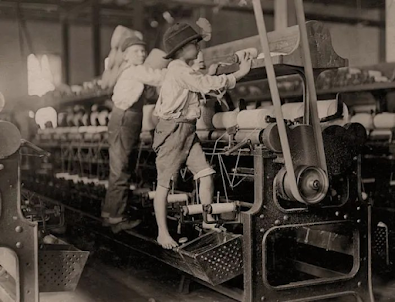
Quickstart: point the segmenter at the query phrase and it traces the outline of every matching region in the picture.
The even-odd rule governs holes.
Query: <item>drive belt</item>
[[[289,176],[289,186],[293,196],[299,202],[305,203],[299,191],[295,173],[295,168],[293,164],[286,126],[284,121],[281,104],[274,67],[271,57],[269,43],[260,0],[253,0],[253,5],[258,31],[263,52],[264,53],[266,72],[269,84],[273,106],[275,110],[276,121],[278,129],[281,146],[283,154],[286,171]],[[313,71],[309,47],[302,0],[295,0],[295,3],[303,51],[303,57],[309,97],[304,105],[309,107],[305,108],[305,112],[310,113],[310,121],[313,127],[315,138],[315,147],[317,151],[320,168],[327,174],[327,170],[322,135],[318,116],[316,90],[315,92]],[[307,116],[304,120],[309,120]]]

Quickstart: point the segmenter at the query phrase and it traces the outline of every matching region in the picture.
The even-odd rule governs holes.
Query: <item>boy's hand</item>
[[[246,52],[242,58],[241,57],[240,63],[239,70],[236,72],[234,74],[237,80],[241,79],[242,78],[249,73],[249,72],[251,68],[252,60],[248,54]]]
[[[219,66],[219,64],[214,64],[210,65],[210,66],[208,70],[208,75],[215,75]]]

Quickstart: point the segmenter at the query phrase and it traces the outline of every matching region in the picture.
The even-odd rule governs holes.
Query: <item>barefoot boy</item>
[[[217,91],[234,88],[236,82],[249,72],[252,60],[246,59],[241,60],[239,71],[229,75],[212,76],[202,74],[193,70],[189,65],[197,57],[199,50],[198,42],[203,39],[190,25],[183,23],[177,23],[167,30],[164,36],[164,45],[168,55],[164,58],[173,60],[168,67],[168,71],[164,80],[156,107],[156,114],[160,119],[155,131],[153,147],[157,155],[156,164],[158,176],[158,184],[154,201],[155,211],[158,227],[158,242],[164,249],[172,249],[178,245],[170,236],[167,226],[167,197],[169,192],[171,180],[175,181],[180,168],[185,163],[190,171],[194,174],[194,179],[200,181],[199,196],[202,204],[211,204],[214,190],[212,175],[216,172],[209,166],[196,134],[196,121],[200,116],[199,94],[203,95]],[[204,224],[203,227],[208,228],[212,225]]]

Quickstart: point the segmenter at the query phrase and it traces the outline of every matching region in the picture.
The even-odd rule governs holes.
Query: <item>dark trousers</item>
[[[109,139],[108,137],[109,147],[109,155],[110,165],[109,183],[107,193],[102,209],[102,217],[118,218],[122,217],[124,211],[127,204],[129,192],[131,175],[137,163],[137,152],[133,152],[138,145],[142,124],[142,112],[129,110],[124,111],[114,107],[111,116],[108,127]]]

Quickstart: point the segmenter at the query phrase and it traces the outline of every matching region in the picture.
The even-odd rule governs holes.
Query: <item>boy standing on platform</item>
[[[241,59],[240,69],[233,74],[216,76],[202,74],[193,70],[189,65],[191,61],[195,60],[199,51],[198,43],[203,38],[190,25],[183,23],[177,23],[167,30],[164,36],[164,44],[167,54],[166,59],[174,59],[170,63],[164,80],[156,107],[156,114],[160,119],[155,131],[153,147],[157,155],[156,164],[158,176],[158,184],[154,202],[156,219],[158,226],[158,242],[164,249],[172,249],[178,245],[170,236],[167,225],[167,198],[172,180],[175,181],[181,166],[185,163],[190,171],[194,174],[194,179],[200,181],[199,196],[202,204],[211,204],[214,191],[212,175],[216,173],[207,161],[196,134],[196,121],[200,116],[200,109],[199,94],[204,95],[218,91],[219,92],[234,88],[237,80],[242,79],[251,69],[251,60],[246,58]],[[203,228],[212,228],[213,224],[203,224]],[[215,74],[215,67],[210,69],[209,74]]]
[[[130,181],[133,170],[136,164],[136,157],[132,155],[133,150],[137,147],[142,126],[143,108],[145,101],[145,91],[148,86],[152,86],[157,87],[161,85],[167,70],[165,69],[160,70],[151,68],[143,65],[146,58],[146,53],[145,42],[136,37],[132,37],[126,39],[122,46],[128,66],[120,75],[114,88],[112,99],[114,103],[111,118],[108,125],[110,166],[109,185],[104,203],[102,207],[102,217],[104,221],[103,225],[110,225],[114,233],[136,227],[141,221],[138,219],[132,219],[125,217],[124,212],[127,204],[130,188]]]

